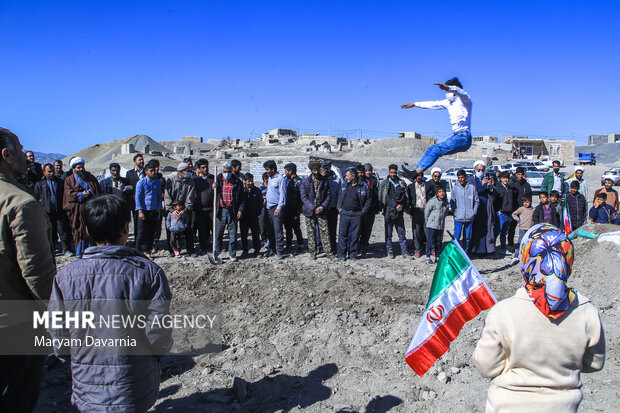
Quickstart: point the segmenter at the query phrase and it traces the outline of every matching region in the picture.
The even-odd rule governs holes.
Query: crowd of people
[[[609,178],[605,182],[605,186],[595,191],[590,209],[583,167],[578,165],[568,180],[560,171],[560,162],[554,162],[552,171],[544,175],[537,206],[533,207],[532,190],[523,167],[517,167],[514,174],[507,172],[487,173],[485,161],[475,161],[473,176],[468,176],[462,169],[457,172],[457,180],[450,189],[439,167],[432,168],[430,180],[414,170],[407,178],[401,177],[396,164],[389,165],[389,175],[379,182],[370,163],[346,170],[343,177],[334,172],[328,160],[308,162],[309,175],[303,179],[298,176],[296,163],[285,164],[283,174],[272,159],[263,164],[265,172],[256,180],[250,172],[242,173],[242,163],[237,160],[223,163],[217,177],[210,173],[208,160],[187,158],[176,166],[176,172],[168,178],[162,176],[158,159],[146,161],[141,153],[134,156],[134,166],[122,177],[119,163],[109,164],[109,177],[99,181],[85,169],[85,160],[73,157],[66,173],[61,160],[43,166],[35,161],[33,152],[27,152],[28,168],[20,180],[44,207],[52,223],[53,237],[59,241],[58,250],[70,255],[81,255],[90,242],[82,221],[82,208],[86,201],[97,194],[115,194],[125,199],[132,208],[135,247],[148,255],[158,252],[163,221],[166,231],[166,247],[170,256],[181,257],[184,249],[193,258],[212,250],[217,257],[226,245],[230,261],[257,256],[282,258],[287,254],[299,254],[307,250],[314,260],[322,251],[327,257],[343,261],[363,258],[369,251],[369,241],[377,214],[383,215],[385,232],[385,255],[391,258],[400,257],[422,258],[429,264],[436,262],[441,251],[446,215],[451,211],[454,215],[453,235],[470,255],[514,253],[523,233],[536,223],[549,223],[564,229],[565,213],[572,231],[587,223],[620,223],[618,194]],[[301,214],[306,224],[307,248],[301,230]],[[406,238],[406,221],[410,221],[412,240]],[[398,239],[398,248],[391,242],[395,231]],[[223,244],[225,233],[229,242]],[[448,189],[452,196],[447,200]]]

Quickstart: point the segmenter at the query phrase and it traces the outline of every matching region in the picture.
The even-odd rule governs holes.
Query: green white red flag
[[[428,302],[413,338],[407,350],[405,359],[411,368],[421,377],[425,374],[438,358],[447,352],[451,343],[458,335],[464,324],[477,316],[480,312],[493,306],[497,301],[478,271],[456,240],[452,241],[445,248],[441,254],[440,259],[435,271]]]

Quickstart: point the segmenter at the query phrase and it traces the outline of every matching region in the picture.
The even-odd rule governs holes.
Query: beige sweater
[[[587,297],[579,294],[564,315],[557,320],[550,320],[537,309],[525,290],[522,286],[514,296],[499,302],[489,311],[483,331],[474,353],[474,360],[482,376],[492,379],[488,394],[486,412],[575,412],[582,398],[580,373],[597,371],[603,368],[605,357],[605,343],[603,329],[598,312]]]

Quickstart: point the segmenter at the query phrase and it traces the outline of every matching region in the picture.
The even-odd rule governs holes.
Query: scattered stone
[[[451,372],[452,374],[456,374],[460,373],[461,369],[457,367],[451,367]]]
[[[437,376],[437,380],[444,384],[448,382],[449,378],[449,377],[444,371],[440,371]]]

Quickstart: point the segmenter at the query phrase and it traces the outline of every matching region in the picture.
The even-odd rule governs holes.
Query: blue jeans
[[[270,239],[270,248],[273,252],[274,249],[278,254],[281,254],[283,250],[284,240],[283,230],[282,213],[282,209],[279,216],[274,215],[277,208],[277,204],[267,209],[269,219],[272,229]]]
[[[455,221],[454,226],[454,237],[460,244],[464,251],[468,251],[470,245],[472,233],[473,222],[465,222]],[[463,235],[462,240],[461,239],[461,234]]]
[[[387,252],[393,252],[393,245],[392,240],[393,230],[395,226],[398,237],[401,253],[401,255],[405,255],[407,253],[406,232],[403,215],[401,214],[396,220],[384,220],[385,229],[386,247]]]
[[[497,215],[499,219],[499,230],[500,244],[502,249],[506,249],[506,240],[508,232],[510,228],[510,225],[513,220],[511,216],[500,211]]]
[[[472,141],[472,134],[468,131],[460,131],[455,133],[446,140],[428,148],[416,166],[424,171],[431,167],[437,160],[441,156],[467,151],[471,147]]]
[[[236,231],[237,227],[236,216],[232,215],[232,211],[226,208],[221,208],[219,216],[216,216],[216,237],[215,254],[219,256],[223,240],[224,230],[228,229],[229,243],[228,249],[230,257],[234,257],[236,250]]]

